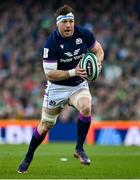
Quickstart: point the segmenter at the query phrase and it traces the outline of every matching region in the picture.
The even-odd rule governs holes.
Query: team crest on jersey
[[[70,52],[63,53],[69,57],[72,57],[74,54],[74,56],[78,54],[80,50],[81,49],[77,49],[73,51],[75,52],[73,54]]]
[[[81,38],[77,38],[75,42],[77,43],[75,44],[81,44],[83,42]]]

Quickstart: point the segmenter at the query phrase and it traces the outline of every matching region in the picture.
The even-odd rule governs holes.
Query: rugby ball
[[[83,57],[80,62],[80,68],[82,68],[86,70],[88,78],[87,76],[88,81],[89,80],[92,81],[98,78],[99,74],[99,70],[97,58],[93,53],[86,53]]]

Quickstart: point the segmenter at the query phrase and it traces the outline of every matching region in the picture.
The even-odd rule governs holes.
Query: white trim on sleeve
[[[57,62],[43,62],[43,67],[45,74],[47,74],[51,71],[53,70],[57,70]]]

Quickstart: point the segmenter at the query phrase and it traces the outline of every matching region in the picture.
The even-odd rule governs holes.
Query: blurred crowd
[[[105,120],[140,120],[140,35],[140,4],[139,0],[100,0],[88,0],[84,1],[78,0],[73,1],[73,0],[66,1],[62,0],[52,0],[47,1],[43,0],[38,1],[32,0],[12,0],[8,1],[0,1],[0,84],[0,118],[35,119],[39,119],[41,114],[42,103],[46,80],[42,66],[42,53],[44,41],[47,36],[55,27],[54,11],[61,5],[68,4],[74,8],[76,15],[76,23],[90,30],[95,34],[96,38],[102,45],[105,52],[105,57],[102,71],[99,77],[96,81],[90,82],[90,88],[93,98],[93,119],[98,121]],[[73,120],[77,115],[77,111],[67,106],[63,112],[61,113],[60,120],[64,121],[69,120]]]

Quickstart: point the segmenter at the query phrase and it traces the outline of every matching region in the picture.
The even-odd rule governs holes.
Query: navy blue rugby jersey
[[[75,28],[73,36],[65,38],[62,37],[57,29],[52,32],[47,39],[44,46],[44,53],[46,50],[47,54],[47,58],[43,58],[43,61],[50,62],[57,62],[57,70],[68,70],[72,69],[76,67],[80,60],[87,51],[93,47],[95,43],[95,39],[94,35],[90,31],[79,26],[75,26]],[[83,80],[81,77],[77,76],[64,80],[58,81],[53,81],[52,83],[60,85],[71,86],[76,86],[80,84]]]

